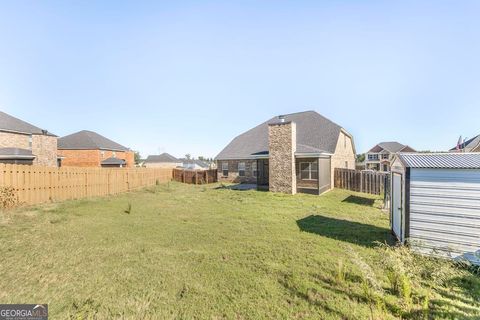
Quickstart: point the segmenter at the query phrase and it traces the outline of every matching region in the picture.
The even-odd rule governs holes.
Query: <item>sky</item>
[[[179,157],[186,155],[213,157],[237,135],[277,115],[313,109],[343,127],[353,135],[358,153],[367,151],[380,141],[398,141],[420,150],[445,150],[455,146],[460,135],[469,138],[480,133],[480,1],[198,1],[0,1],[0,110],[62,136],[86,129],[97,132],[121,144],[141,152],[142,156],[167,152]]]

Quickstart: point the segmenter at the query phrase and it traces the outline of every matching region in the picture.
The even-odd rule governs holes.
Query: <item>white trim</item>
[[[297,153],[296,151],[295,156],[295,157],[302,158],[328,158],[332,156],[334,154],[328,153]]]

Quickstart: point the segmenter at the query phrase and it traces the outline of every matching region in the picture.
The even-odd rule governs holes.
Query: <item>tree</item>
[[[191,153],[190,155],[189,153],[185,155],[185,157],[188,161],[189,160],[192,158]]]
[[[365,161],[365,153],[361,154],[357,154],[356,157],[356,162],[359,162],[360,163]]]
[[[135,164],[139,164],[141,159],[140,153],[138,151],[134,151],[134,160]]]

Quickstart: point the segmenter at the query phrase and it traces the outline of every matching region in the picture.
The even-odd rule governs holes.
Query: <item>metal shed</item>
[[[453,258],[465,258],[476,264],[480,264],[480,153],[400,153],[394,159],[391,167],[391,207],[390,218],[392,231],[399,241],[405,243],[407,239],[412,248],[418,252]]]

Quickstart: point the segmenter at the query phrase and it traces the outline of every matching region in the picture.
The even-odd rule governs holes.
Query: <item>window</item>
[[[224,177],[228,177],[228,162],[222,162],[222,174]]]
[[[33,142],[32,137],[30,134],[29,139],[29,149],[32,149],[32,140]]]
[[[257,163],[258,162],[254,161],[252,163],[252,173],[253,177],[257,177],[258,175],[257,167]]]
[[[114,150],[112,153],[112,157],[115,158],[116,157],[116,153]]]
[[[387,153],[383,154],[382,155],[382,159],[389,159],[389,154]]]
[[[379,159],[378,154],[368,154],[368,160],[377,160]]]
[[[348,169],[348,161],[345,161],[345,168]]]
[[[317,163],[313,162],[304,162],[300,163],[300,176],[301,180],[318,180],[318,172]]]
[[[105,151],[101,151],[101,156],[103,160],[105,156]]]
[[[344,147],[346,150],[347,146],[347,137],[348,136],[344,135]]]
[[[239,176],[245,176],[245,162],[239,162],[238,165],[238,172]]]

